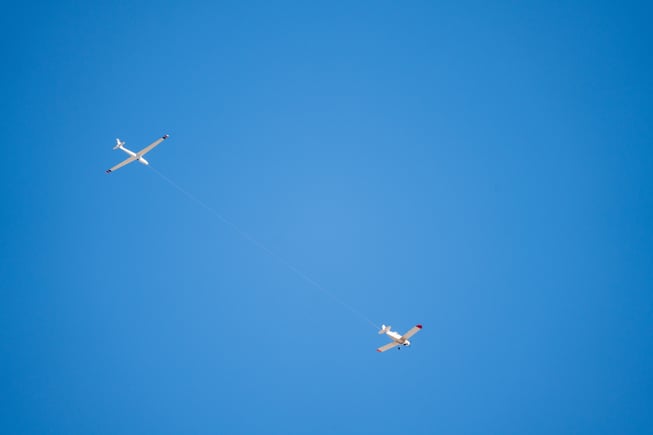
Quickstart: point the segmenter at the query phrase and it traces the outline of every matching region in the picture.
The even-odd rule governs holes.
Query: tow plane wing
[[[384,352],[397,346],[399,346],[399,343],[395,342],[391,342],[381,347],[377,348],[377,352]]]
[[[411,337],[421,330],[422,326],[423,325],[416,325],[416,326],[412,328],[404,334],[401,338],[403,339],[407,339]]]

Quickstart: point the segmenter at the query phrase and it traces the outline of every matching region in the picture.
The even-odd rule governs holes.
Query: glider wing
[[[118,164],[107,170],[106,171],[107,174],[112,172],[132,162],[138,158],[135,156],[131,156],[126,159]]]
[[[137,157],[138,155],[139,157],[144,155],[150,151],[155,147],[161,143],[163,141],[169,137],[170,136],[166,134],[149,145],[137,153]]]

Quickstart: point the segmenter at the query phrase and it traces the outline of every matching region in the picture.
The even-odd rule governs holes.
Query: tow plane
[[[393,341],[377,349],[377,352],[384,352],[388,350],[397,346],[410,346],[411,342],[409,341],[409,337],[410,338],[422,329],[422,325],[418,324],[402,335],[397,332],[391,330],[391,326],[382,325],[382,328],[378,332],[380,335],[385,334],[389,336]],[[401,350],[401,347],[397,348]]]
[[[134,152],[124,147],[125,143],[120,140],[121,139],[116,139],[116,144],[113,149],[119,149],[123,151],[129,155],[129,157],[111,168],[106,170],[106,173],[109,174],[114,171],[134,161],[137,161],[145,165],[149,165],[149,163],[143,156],[170,136],[166,134],[149,145],[138,152]]]

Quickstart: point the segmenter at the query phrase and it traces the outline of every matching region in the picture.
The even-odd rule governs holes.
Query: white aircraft
[[[422,329],[422,325],[418,324],[403,335],[391,330],[391,326],[382,325],[381,330],[377,333],[388,335],[393,341],[377,349],[378,352],[384,352],[396,346],[410,346],[410,342],[408,339],[414,335]]]
[[[120,149],[131,156],[123,161],[109,169],[105,171],[108,174],[136,160],[145,165],[149,165],[149,162],[142,157],[170,136],[166,134],[140,151],[136,153],[124,147],[125,142],[123,142],[119,139],[116,139],[116,146],[112,149]]]

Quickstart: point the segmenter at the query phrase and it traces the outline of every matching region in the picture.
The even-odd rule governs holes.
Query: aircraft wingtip
[[[161,138],[166,139],[170,136],[167,134],[166,134]]]
[[[377,349],[377,352],[381,352],[381,350],[379,349]]]
[[[111,169],[109,169],[105,171],[107,174],[111,173],[112,172]]]
[[[422,329],[422,325],[420,324],[416,325],[417,328]]]

